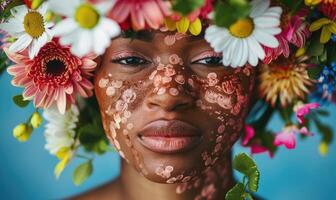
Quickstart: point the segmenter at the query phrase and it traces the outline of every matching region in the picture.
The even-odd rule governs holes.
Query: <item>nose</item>
[[[153,93],[146,97],[146,105],[149,110],[153,111],[164,110],[168,112],[170,111],[185,110],[192,107],[194,104],[194,100],[192,96],[188,95],[183,92],[176,96],[174,96],[166,92],[167,93],[161,94],[159,94]]]

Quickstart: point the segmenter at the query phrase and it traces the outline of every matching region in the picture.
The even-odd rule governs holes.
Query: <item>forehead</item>
[[[176,53],[177,51],[184,52],[188,51],[188,49],[193,48],[211,48],[207,41],[204,39],[204,35],[202,34],[198,36],[194,36],[180,33],[167,31],[168,32],[156,31],[138,31],[140,32],[132,33],[124,32],[119,38],[113,39],[111,45],[113,48],[113,50],[119,49],[126,46],[137,48],[142,48],[147,47],[153,50],[158,51],[173,51]]]

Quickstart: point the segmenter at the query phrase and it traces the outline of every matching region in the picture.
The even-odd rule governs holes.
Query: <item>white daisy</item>
[[[48,4],[44,3],[36,10],[29,9],[24,5],[17,6],[11,9],[11,14],[14,16],[8,20],[8,22],[0,24],[0,29],[4,30],[11,36],[18,39],[9,47],[9,51],[14,52],[20,52],[28,48],[29,58],[31,59],[38,54],[40,48],[44,46],[48,42],[52,39],[52,34],[50,29],[54,24],[46,22],[45,17],[47,12]]]
[[[44,134],[46,139],[46,143],[45,147],[51,154],[56,155],[59,150],[65,147],[69,147],[70,148],[74,145],[75,141],[74,136],[75,138],[75,128],[77,127],[76,123],[78,122],[79,111],[76,105],[72,104],[70,110],[66,111],[64,115],[59,112],[56,106],[52,107],[48,109],[44,110],[43,117],[49,122],[45,126],[45,130]]]
[[[55,13],[68,17],[54,26],[53,32],[56,36],[60,36],[60,43],[63,45],[71,45],[71,52],[78,56],[82,56],[88,53],[93,52],[99,55],[103,54],[106,48],[109,46],[111,38],[118,36],[121,31],[119,25],[111,19],[109,19],[104,16],[114,3],[114,1],[105,1],[101,3],[93,4],[80,0],[49,0],[50,6]]]
[[[281,32],[280,23],[280,19],[282,11],[282,7],[270,7],[270,0],[253,0],[251,3],[251,12],[247,18],[238,20],[227,29],[213,25],[206,30],[205,38],[215,50],[215,51],[223,53],[223,63],[225,66],[238,67],[244,66],[247,62],[254,67],[258,64],[258,59],[264,60],[265,56],[265,52],[262,46],[273,48],[278,47],[279,43],[275,36]]]

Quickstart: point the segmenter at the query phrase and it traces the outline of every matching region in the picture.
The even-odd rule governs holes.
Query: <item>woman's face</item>
[[[144,32],[131,39],[121,37],[113,40],[103,57],[95,78],[95,90],[100,108],[104,128],[108,138],[124,159],[149,180],[162,183],[175,183],[186,182],[197,176],[218,162],[225,162],[223,155],[229,151],[239,136],[243,125],[255,79],[255,69],[249,66],[235,69],[222,66],[221,61],[221,54],[216,53],[202,37],[189,36],[171,32]]]

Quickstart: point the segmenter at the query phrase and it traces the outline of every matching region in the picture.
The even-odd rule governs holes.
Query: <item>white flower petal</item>
[[[76,29],[78,28],[78,26],[77,22],[75,22],[73,18],[67,18],[63,20],[56,24],[52,30],[53,34],[56,36],[63,36],[68,34],[72,32]]]
[[[21,21],[23,21],[25,15],[28,13],[28,9],[26,5],[19,5],[21,6],[17,6],[11,9],[10,11],[13,16]]]
[[[37,11],[43,16],[45,16],[47,12],[48,8],[48,2],[43,2],[45,3],[42,3],[39,7]]]
[[[17,40],[9,47],[9,51],[14,52],[18,52],[22,51],[30,45],[33,39],[30,35],[26,34],[23,34],[22,36],[17,39],[19,40]]]
[[[263,49],[259,43],[253,38],[250,38],[246,41],[248,41],[249,51],[249,62],[252,66],[256,66],[258,63],[258,58],[262,60],[265,58],[265,53]]]
[[[253,33],[253,37],[259,42],[265,46],[267,46],[265,47],[275,48],[279,46],[279,43],[277,39],[273,36],[262,31],[262,29],[255,29]]]
[[[55,105],[54,105],[49,108],[44,110],[43,115],[47,122],[45,126],[44,137],[45,135],[46,143],[45,148],[52,154],[56,154],[59,150],[64,147],[68,147],[73,146],[75,142],[74,138],[75,134],[75,128],[77,127],[76,123],[78,122],[79,111],[76,105],[71,105],[70,109],[63,114],[60,113]]]
[[[25,31],[22,22],[21,22],[14,18],[10,19],[7,23],[4,23],[0,24],[0,29],[6,31],[9,35],[13,36],[19,33],[21,33]]]
[[[277,35],[281,33],[282,32],[281,28],[263,28],[262,31],[268,34],[273,35]],[[256,27],[259,28],[261,27]]]
[[[110,40],[107,34],[102,30],[97,28],[97,29],[94,30],[93,34],[93,40],[94,52],[98,55],[102,55],[107,47],[109,46],[110,42]]]
[[[252,7],[251,10],[250,17],[253,18],[257,17],[261,15],[268,9],[270,5],[270,1],[268,0],[253,0],[251,3]]]
[[[238,66],[242,67],[240,66],[245,66],[247,61],[248,61],[249,45],[248,47],[247,39],[243,39],[242,42],[242,50],[241,54],[242,54],[240,62],[238,65]]]
[[[235,47],[234,48],[232,52],[233,52],[232,60],[231,65],[231,67],[236,68],[240,62],[241,61],[242,51],[242,39],[236,39],[237,42]]]
[[[255,18],[254,17],[253,21],[256,26],[264,28],[271,27],[276,27],[280,25],[280,20],[279,18],[269,17],[260,16]]]
[[[268,8],[266,12],[265,11],[264,15],[268,15],[276,17],[280,17],[283,11],[283,9],[281,7],[277,6],[276,7],[272,7]]]
[[[88,30],[83,30],[85,31],[81,31],[81,34],[80,32],[77,46],[78,45],[77,55],[81,57],[88,53],[89,53],[92,48],[92,35],[93,33]]]
[[[108,0],[110,1],[105,1],[95,4],[94,6],[98,11],[101,15],[105,15],[107,12],[111,10],[111,9],[114,5],[116,1],[114,0]]]
[[[49,6],[51,10],[58,14],[68,17],[73,17],[76,9],[80,2],[78,1],[80,0],[70,0],[72,1],[66,0],[49,0]]]
[[[101,28],[106,32],[107,32],[110,37],[112,38],[117,36],[120,35],[121,31],[121,29],[119,25],[119,24],[114,21],[110,19],[104,18],[102,18],[99,25],[99,28]]]
[[[79,29],[75,29],[74,31],[66,35],[61,37],[60,39],[60,43],[63,45],[68,45],[72,44],[76,42],[78,37],[78,33],[81,31]]]

